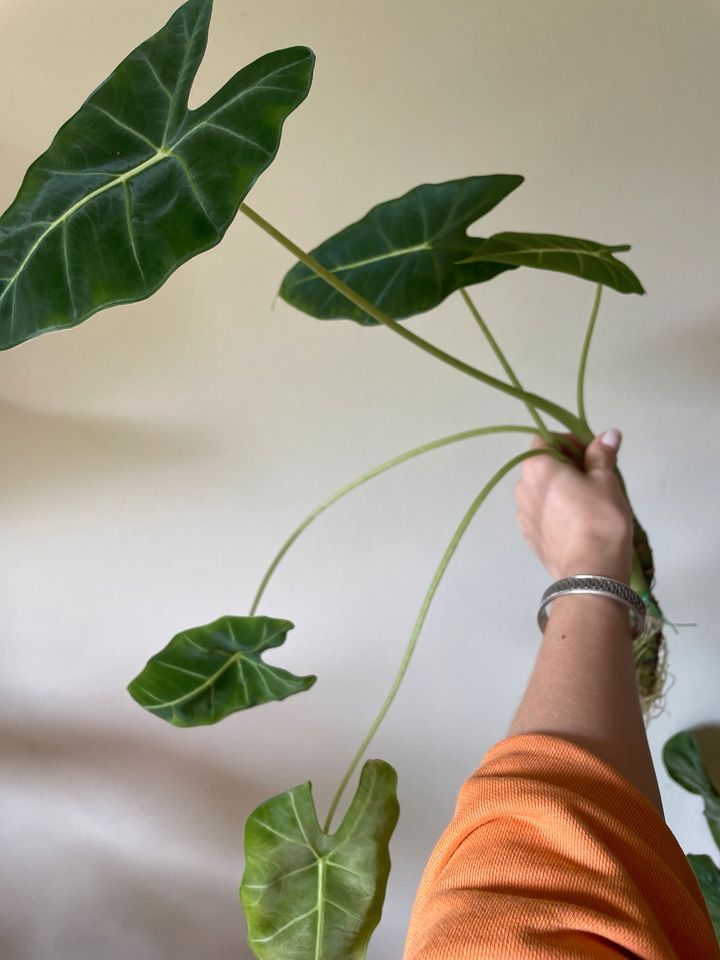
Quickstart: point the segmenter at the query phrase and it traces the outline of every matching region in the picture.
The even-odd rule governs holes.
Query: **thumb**
[[[618,429],[614,428],[597,435],[585,449],[585,473],[612,471],[616,463],[618,450],[622,440],[622,434]]]

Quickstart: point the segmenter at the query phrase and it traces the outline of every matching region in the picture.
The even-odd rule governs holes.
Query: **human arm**
[[[403,960],[515,960],[636,957],[640,960],[720,960],[720,953],[704,898],[682,848],[665,823],[641,715],[633,661],[628,609],[610,598],[583,595],[557,598],[552,604],[534,672],[507,736],[490,748],[460,789],[452,819],[436,843],[422,875],[409,924]],[[560,473],[553,473],[554,457],[531,457],[523,466],[540,465],[518,483],[518,520],[526,538],[554,579],[577,573],[603,575],[629,583],[632,552],[627,502],[611,481],[612,469],[595,442],[582,451],[585,470],[559,463]]]
[[[573,595],[555,598],[529,683],[507,734],[546,733],[564,737],[600,756],[636,785],[663,817],[662,803],[644,725],[637,688],[628,609],[617,601],[603,596]],[[526,461],[515,491],[518,505],[517,520],[529,544],[555,580],[583,573],[609,577],[629,584],[632,552],[632,515],[613,472],[617,452],[596,440],[585,449],[585,472],[546,456]],[[543,441],[537,436],[531,446],[543,447]]]

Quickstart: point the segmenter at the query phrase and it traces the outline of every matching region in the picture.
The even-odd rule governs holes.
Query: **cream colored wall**
[[[317,502],[363,469],[411,446],[473,425],[528,421],[523,407],[434,362],[385,330],[314,321],[272,298],[291,259],[240,215],[219,246],[187,263],[148,301],[107,310],[76,329],[43,337],[0,355],[0,621],[3,637],[0,707],[4,760],[2,834],[3,955],[10,960],[138,960],[249,957],[239,899],[243,822],[260,801],[310,779],[322,819],[351,757],[387,693],[433,568],[467,505],[495,468],[526,445],[515,437],[482,439],[436,453],[360,490],[317,523],[291,553],[267,593],[263,612],[292,619],[298,626],[267,661],[320,677],[312,691],[202,729],[178,730],[154,720],[131,701],[124,686],[175,632],[227,613],[245,614],[263,568],[289,529]],[[311,247],[373,206],[418,184],[496,172],[524,174],[527,182],[472,231],[539,230],[634,246],[626,258],[648,290],[644,298],[606,291],[587,372],[588,414],[594,429],[620,425],[626,437],[620,460],[634,504],[655,548],[658,594],[669,618],[700,622],[668,637],[674,681],[666,712],[648,730],[669,824],[688,852],[714,852],[699,803],[667,778],[659,756],[663,742],[678,729],[720,721],[717,611],[720,321],[717,289],[720,18],[715,0],[365,2],[216,0],[207,54],[190,105],[200,103],[242,65],[269,50],[302,42],[317,51],[312,95],[287,123],[278,157],[248,201],[299,243]],[[439,592],[402,689],[369,752],[398,769],[401,818],[391,843],[392,868],[383,918],[370,943],[370,960],[399,956],[421,870],[453,810],[459,786],[508,727],[538,647],[537,604],[550,578],[521,540],[510,477],[479,514]],[[0,211],[12,202],[26,169],[87,95],[131,49],[162,26],[177,6],[172,0],[0,0]],[[478,305],[526,386],[573,406],[576,365],[595,288],[559,274],[518,269],[472,291]],[[494,374],[498,365],[457,295],[408,326]]]

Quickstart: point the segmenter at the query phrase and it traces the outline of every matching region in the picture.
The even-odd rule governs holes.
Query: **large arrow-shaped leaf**
[[[430,310],[458,288],[486,281],[513,266],[501,263],[479,263],[460,265],[456,262],[483,246],[484,240],[465,234],[469,225],[488,212],[524,181],[522,176],[498,174],[418,186],[400,197],[375,206],[360,220],[337,233],[311,251],[311,255],[350,287],[393,319],[402,319]],[[302,263],[298,263],[284,276],[279,295],[289,303],[314,317],[322,319],[347,318],[366,326],[377,325],[376,321],[332,288]]]
[[[266,617],[237,617],[227,616],[207,625],[193,628],[176,635],[164,649],[150,659],[144,670],[127,686],[131,696],[147,710],[179,727],[215,723],[231,713],[271,701],[280,700],[311,687],[318,677],[312,675],[298,677],[283,669],[265,663],[260,655],[263,651],[283,644],[293,623]]]
[[[398,820],[397,775],[393,767],[381,760],[368,760],[363,767],[357,790],[338,831],[330,836],[320,829],[313,801],[310,781],[262,803],[250,816],[245,825],[245,867],[240,892],[248,928],[248,942],[258,960],[364,960],[370,936],[380,920],[390,868],[389,841]]]
[[[144,299],[156,291],[181,263],[219,243],[248,191],[277,154],[283,121],[307,97],[315,56],[307,47],[294,47],[266,54],[234,75],[222,89],[196,110],[188,110],[188,96],[206,47],[212,0],[188,0],[160,31],[132,52],[59,130],[48,150],[29,167],[15,201],[0,219],[0,350],[49,330],[73,326],[107,306]]]
[[[704,813],[709,827],[717,845],[720,849],[720,795],[711,782],[705,768],[699,743],[695,735],[690,731],[680,731],[665,743],[662,753],[663,762],[670,776],[688,791],[702,796],[704,803]]]
[[[460,263],[468,265],[486,261],[558,271],[608,286],[622,293],[641,293],[645,292],[638,278],[625,264],[614,257],[613,253],[631,249],[627,244],[611,246],[587,240],[552,234],[505,232],[490,236],[483,245]]]

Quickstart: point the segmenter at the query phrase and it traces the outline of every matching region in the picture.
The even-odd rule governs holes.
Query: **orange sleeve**
[[[720,960],[720,952],[705,901],[684,852],[656,809],[630,781],[593,753],[559,736],[525,733],[503,739],[488,751],[478,769],[462,784],[453,818],[437,843],[425,868],[410,919],[403,960],[584,960],[622,957],[637,960]]]

